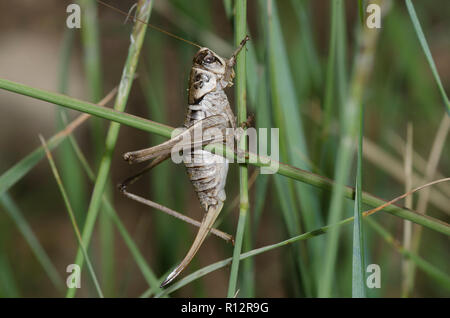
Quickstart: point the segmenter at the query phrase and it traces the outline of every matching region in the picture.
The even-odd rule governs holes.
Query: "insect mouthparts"
[[[121,183],[116,185],[118,186],[117,187],[120,192],[122,192],[126,191],[127,186],[125,184]]]

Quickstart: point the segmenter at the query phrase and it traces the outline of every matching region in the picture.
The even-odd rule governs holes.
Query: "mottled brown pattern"
[[[196,55],[193,60],[193,65],[190,76],[189,87],[189,102],[193,102],[188,107],[184,126],[187,128],[191,127],[196,121],[215,115],[222,115],[223,121],[218,124],[218,128],[235,128],[235,119],[230,107],[228,99],[223,89],[232,85],[231,79],[225,79],[226,67],[226,62],[220,57],[208,49],[202,49]],[[191,153],[187,153],[183,156],[188,175],[193,185],[202,206],[206,212],[211,208],[226,199],[225,186],[228,169],[228,160],[201,149],[194,149]]]
[[[204,136],[208,131],[211,136],[218,136],[211,131],[217,129],[222,135],[222,139],[213,142],[225,142],[225,128],[236,128],[235,117],[231,109],[224,89],[231,86],[234,75],[233,68],[236,56],[249,38],[247,36],[229,60],[225,60],[207,48],[200,49],[194,57],[189,82],[188,107],[184,127],[190,129],[204,122],[210,122],[200,129]],[[222,157],[205,151],[200,146],[189,151],[183,150],[183,161],[187,169],[188,175],[193,185],[205,213],[199,230],[189,251],[180,264],[170,273],[161,286],[165,286],[178,276],[189,263],[197,252],[213,225],[222,208],[226,197],[224,188],[228,171],[228,160]],[[198,141],[194,131],[194,143],[201,145]]]

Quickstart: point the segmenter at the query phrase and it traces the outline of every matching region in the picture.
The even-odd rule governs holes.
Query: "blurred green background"
[[[248,0],[247,17],[251,40],[247,55],[247,111],[255,114],[257,127],[280,127],[280,161],[335,179],[336,161],[349,87],[359,80],[352,77],[356,57],[362,54],[357,44],[362,18],[359,5],[366,6],[368,1],[345,0],[333,6],[331,1],[280,0],[276,1]],[[365,53],[374,60],[363,86],[362,103],[365,109],[362,173],[362,190],[389,201],[406,191],[408,180],[412,180],[410,188],[450,175],[448,119],[442,98],[420,44],[404,1],[386,1],[389,5],[373,49]],[[48,0],[36,1],[0,2],[0,77],[51,91],[58,91],[83,100],[97,102],[119,83],[130,40],[131,23],[124,24],[123,16],[92,1],[82,1],[82,15],[90,13],[92,20],[83,20],[82,30],[70,30],[65,27],[67,1]],[[78,244],[56,183],[45,158],[2,197],[0,208],[0,297],[63,297],[65,293],[66,265],[73,263]],[[171,217],[127,199],[116,190],[115,185],[138,170],[122,161],[121,153],[161,143],[164,139],[122,125],[114,154],[107,192],[118,215],[156,276],[161,277],[183,257],[193,240],[195,228]],[[444,235],[425,228],[420,232],[414,226],[411,238],[404,239],[405,220],[380,212],[370,218],[404,246],[420,236],[418,255],[446,277],[444,281],[418,267],[412,287],[406,288],[405,259],[379,232],[364,222],[366,264],[379,264],[381,268],[381,289],[367,289],[369,297],[449,297],[449,239]],[[276,175],[258,175],[250,190],[250,208],[244,251],[274,243],[327,224],[331,193]],[[149,29],[142,50],[135,81],[128,100],[126,112],[175,127],[183,123],[187,102],[187,82],[195,47]],[[327,234],[289,246],[278,248],[241,263],[238,290],[241,297],[316,297],[318,292]],[[233,48],[233,0],[156,0],[149,21],[163,29],[210,48],[223,56],[229,56]],[[0,90],[0,174],[5,172],[40,145],[38,133],[48,138],[63,127],[61,113],[73,118],[78,114],[47,103]],[[138,297],[148,289],[148,285],[112,220],[102,207],[89,252],[105,296],[114,297]],[[131,189],[137,193],[200,220],[202,211],[182,165],[165,162]],[[445,91],[449,91],[450,74],[449,1],[413,1]],[[69,142],[65,141],[53,152],[80,229],[85,219],[93,185],[86,176]],[[329,296],[352,297],[353,226],[341,226]],[[102,154],[108,121],[92,119],[73,134],[95,172]],[[224,297],[227,292],[230,268],[225,267],[189,284],[171,295],[178,297]],[[427,214],[445,222],[450,220],[450,184],[444,183],[431,188],[428,199],[415,193],[411,204],[414,210],[424,206]],[[231,165],[227,183],[227,200],[221,219],[220,229],[234,235],[237,224],[239,186],[237,166]],[[232,255],[233,246],[210,236],[186,271],[191,272]],[[82,287],[76,294],[80,297],[96,297],[96,291],[86,268],[82,276]],[[409,126],[413,177],[404,172]],[[430,167],[429,159],[435,143],[441,143],[435,170]],[[341,218],[352,216],[354,202],[345,199]],[[134,2],[117,0],[107,2],[127,12]],[[346,184],[355,186],[356,160]],[[253,180],[258,170],[250,166],[249,174]],[[234,92],[231,88],[229,94],[232,105]]]

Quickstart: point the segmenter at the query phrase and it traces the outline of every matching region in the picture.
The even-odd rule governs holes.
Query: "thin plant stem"
[[[240,257],[245,228],[246,228],[247,216],[249,208],[248,185],[248,169],[246,165],[240,165],[239,170],[240,201],[239,210],[239,217],[232,262],[227,296],[230,298],[236,296],[236,290]],[[244,48],[237,57],[236,70],[236,85],[237,117],[238,123],[245,122],[247,117],[246,102],[246,50]],[[247,20],[246,21],[247,4],[247,0],[243,0],[235,2],[236,17],[235,15],[235,43],[237,47],[246,36]],[[240,141],[239,147],[245,151],[247,147],[245,134]]]
[[[30,171],[41,159],[45,157],[45,152],[42,146],[40,146],[14,165],[0,176],[0,195],[6,192]],[[55,148],[77,128],[91,117],[91,115],[84,113],[79,116],[71,122],[63,129],[54,135],[46,141],[48,148],[51,150]],[[115,88],[99,102],[98,106],[104,106],[114,97],[117,91],[117,88]]]
[[[81,249],[87,263],[88,269],[100,298],[104,297],[94,270],[86,249],[82,241],[81,235],[74,214],[68,197],[54,161],[52,156],[45,142],[45,139],[40,135],[39,137],[44,148],[53,173],[58,185],[60,191],[67,209],[79,246]]]
[[[38,89],[3,79],[0,79],[0,88],[50,102],[56,104],[88,113],[81,115],[78,121],[83,121],[88,118],[90,114],[120,123],[131,127],[163,136],[170,137],[171,133],[174,128],[142,118],[111,109],[75,99],[70,97]],[[246,163],[261,167],[274,166],[278,166],[276,173],[327,191],[332,190],[334,182],[327,178],[302,169],[285,164],[272,159],[247,152],[245,153]],[[408,220],[447,235],[450,235],[450,226],[446,223],[429,216],[423,215],[410,210],[396,205],[384,207],[384,211],[401,218]],[[23,163],[28,171],[41,159],[43,149],[40,147],[27,157],[24,162],[19,163],[0,176],[0,194],[8,189],[27,173],[21,172],[19,177],[18,170],[22,171]],[[230,159],[235,160],[236,158],[235,152],[220,145],[206,146],[205,149],[225,156]],[[363,203],[373,207],[377,206],[383,203],[384,201],[372,194],[363,192],[362,199]],[[350,199],[354,199],[354,189],[349,186],[344,186],[344,197]],[[51,143],[49,141],[49,148],[55,147],[62,137],[66,137],[66,132],[60,132]],[[70,129],[74,129],[79,123],[74,122]],[[31,160],[33,164],[29,164]]]
[[[8,215],[9,215],[16,225],[18,229],[30,247],[31,250],[54,286],[60,292],[64,291],[65,286],[62,278],[57,269],[40,243],[33,230],[27,221],[23,213],[8,192],[0,193],[0,204]]]
[[[85,225],[83,229],[83,242],[88,248],[100,207],[102,202],[102,198],[107,182],[113,154],[119,132],[120,126],[118,123],[111,123],[107,133],[106,139],[105,150],[101,161],[88,210]],[[124,111],[132,84],[140,53],[147,28],[146,25],[136,20],[131,36],[131,43],[129,49],[127,60],[125,64],[114,108],[117,111]],[[149,19],[152,6],[152,0],[140,0],[137,9],[137,15],[146,22]],[[79,248],[74,262],[81,267],[84,260],[82,252]],[[71,298],[75,296],[76,288],[69,288],[66,296]]]
[[[444,103],[445,108],[448,116],[450,116],[450,102],[442,83],[433,58],[430,50],[427,43],[425,36],[421,27],[420,22],[415,11],[413,3],[409,0],[405,0],[406,5],[415,30],[418,38],[431,70],[436,82],[442,98]]]
[[[424,178],[425,182],[430,181],[436,172],[439,161],[441,157],[444,146],[450,127],[450,117],[444,114],[434,140],[430,153]],[[417,212],[425,214],[428,204],[431,189],[427,188],[419,194],[419,198],[417,204]],[[414,237],[411,244],[411,248],[414,253],[419,253],[422,235],[422,228],[416,225],[413,228]],[[415,281],[415,264],[411,264],[408,270],[407,278],[408,284],[406,293],[408,293],[413,289]]]
[[[58,149],[57,161],[59,158],[61,176],[63,181],[67,186],[66,188],[76,217],[80,224],[84,224],[84,214],[82,210],[85,208],[87,200],[84,181],[80,172],[80,168],[77,162],[68,142],[63,142]],[[75,30],[67,28],[64,32],[60,51],[58,79],[58,92],[65,94],[68,92],[70,69],[70,65],[71,57],[75,35]],[[59,131],[66,126],[63,124],[62,117],[67,116],[67,109],[56,107],[56,126]]]
[[[405,191],[409,192],[412,188],[412,170],[413,134],[413,127],[411,122],[409,122],[407,128],[407,139],[406,150],[404,156],[404,161],[405,187]],[[407,297],[409,293],[410,279],[408,276],[410,266],[412,266],[412,262],[408,259],[402,259],[402,296]],[[412,223],[406,219],[403,223],[403,245],[406,250],[411,250],[412,227]],[[410,196],[405,199],[405,207],[412,209],[413,207],[413,198],[414,197]]]
[[[362,173],[363,131],[364,133],[364,107],[360,112],[358,145],[357,154],[357,166],[356,189],[356,195],[354,205],[354,216],[353,239],[352,271],[352,298],[362,298],[366,297],[365,282],[365,262],[364,257],[365,257],[364,234],[362,218]]]
[[[330,206],[328,223],[333,224],[337,222],[341,217],[343,209],[344,187],[351,170],[351,164],[354,153],[355,144],[357,144],[358,128],[358,121],[364,90],[371,72],[375,53],[375,45],[377,41],[378,33],[378,29],[370,29],[363,26],[358,34],[358,52],[355,58],[355,64],[349,93],[341,114],[341,120],[343,132],[340,139],[337,153],[335,177],[336,183],[332,193]],[[332,293],[333,275],[335,269],[339,238],[339,228],[333,228],[327,238],[322,272],[322,276],[319,283],[319,297],[330,297]],[[382,0],[377,3],[382,6]]]
[[[134,242],[132,238],[121,221],[108,197],[104,193],[102,198],[104,210],[112,220],[123,239],[145,279],[151,288],[159,288],[161,282],[157,278]],[[87,160],[75,139],[71,135],[70,141],[78,159],[83,167],[88,178],[94,183],[96,179],[94,173]]]
[[[251,251],[240,254],[240,260],[255,256],[280,247],[294,243],[299,241],[306,240],[328,233],[333,227],[345,225],[354,221],[354,216],[342,220],[334,224],[327,225],[280,242],[255,249]],[[233,258],[231,257],[221,261],[220,261],[202,268],[178,281],[163,291],[156,295],[156,297],[163,297],[200,278],[214,271],[229,265],[231,264]],[[446,281],[450,281],[450,277],[438,270],[432,265],[425,261],[419,256],[411,252],[403,250],[406,255],[420,264],[421,268],[429,273],[434,272],[433,276],[442,278]],[[421,186],[390,201],[385,204],[390,204],[426,187],[443,182],[450,181],[450,177],[446,179],[443,179]],[[380,210],[382,206],[378,206],[377,208],[366,211],[361,215],[364,219]],[[150,288],[140,297],[144,297],[153,292]],[[383,235],[384,239],[389,240],[389,235]]]
[[[83,12],[82,17],[81,39],[83,47],[83,55],[84,68],[87,85],[89,100],[95,103],[99,101],[103,93],[100,40],[97,4],[94,0],[78,0],[80,6]],[[93,131],[93,140],[94,152],[96,156],[96,165],[99,162],[104,145],[103,124],[99,119],[96,118],[91,121],[91,127]]]
[[[392,149],[396,151],[399,155],[403,156],[406,148],[406,143],[401,136],[399,136],[396,132],[392,130],[388,130],[387,135],[387,140]],[[413,168],[417,170],[417,171],[425,176],[428,164],[427,160],[422,157],[423,156],[413,149],[412,155],[413,159]],[[439,189],[443,192],[448,196],[450,196],[450,185],[445,183],[440,185],[435,189]],[[432,177],[439,179],[444,178],[444,175],[440,171],[436,171],[435,175]],[[430,199],[432,203],[433,197],[431,194]],[[423,181],[419,182],[414,182],[417,184]],[[416,179],[419,179],[418,175]],[[447,207],[450,206],[448,203]],[[450,212],[450,209],[447,211]],[[434,193],[435,191],[431,192]]]
[[[397,240],[381,225],[371,218],[365,218],[364,221],[370,226],[390,245],[400,253],[404,257],[409,260],[424,272],[434,278],[438,283],[442,285],[448,290],[450,290],[450,276],[444,272],[443,272],[427,261],[419,256],[418,254],[413,251],[407,249]]]
[[[101,55],[101,48],[100,31],[97,4],[95,0],[78,0],[82,10],[82,20],[81,37],[84,55],[83,58],[85,74],[90,101],[97,102],[103,94],[103,85]],[[114,269],[114,234],[112,221],[106,213],[101,213],[99,221],[99,231],[101,250],[102,279],[104,288],[107,295],[113,296],[115,280]],[[99,165],[104,148],[104,124],[100,119],[96,118],[91,121],[93,153],[94,153],[95,167]],[[111,182],[108,182],[106,188],[111,192]]]

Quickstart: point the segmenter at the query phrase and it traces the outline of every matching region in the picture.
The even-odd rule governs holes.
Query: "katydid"
[[[189,80],[188,105],[184,125],[185,130],[162,144],[141,150],[125,153],[122,157],[131,164],[147,161],[153,159],[147,166],[134,176],[128,178],[119,185],[119,190],[127,197],[146,205],[160,210],[199,227],[198,232],[191,247],[182,261],[168,276],[160,286],[164,287],[181,273],[191,261],[199,249],[209,232],[229,241],[233,241],[232,236],[212,228],[214,223],[222,209],[226,197],[225,186],[229,162],[225,157],[206,151],[202,147],[209,144],[228,143],[235,139],[239,140],[243,133],[243,128],[249,125],[248,122],[243,123],[240,128],[236,130],[236,119],[230,105],[224,89],[232,86],[235,74],[233,69],[238,55],[250,38],[246,36],[229,59],[224,59],[207,47],[201,47],[192,42],[185,40],[201,49],[194,56]],[[127,191],[127,187],[153,168],[170,157],[175,148],[182,150],[182,161],[186,168],[189,177],[205,214],[201,223],[166,207]],[[100,3],[124,14],[129,15],[101,1],[96,0]],[[171,36],[178,37],[147,23],[146,24]],[[196,136],[197,130],[201,131],[201,136]],[[136,16],[133,21],[141,21]]]

